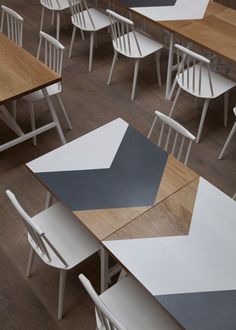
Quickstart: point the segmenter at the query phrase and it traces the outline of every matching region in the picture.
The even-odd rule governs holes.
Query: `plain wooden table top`
[[[46,87],[61,80],[61,77],[47,67],[24,49],[18,46],[1,33],[0,34],[0,105],[8,101]]]

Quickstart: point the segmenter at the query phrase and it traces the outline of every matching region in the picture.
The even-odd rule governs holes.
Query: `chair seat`
[[[69,5],[69,1],[67,0],[53,0],[47,1],[51,4],[49,5],[48,5],[43,1],[41,0],[41,5],[50,10],[64,10],[70,7]]]
[[[163,45],[140,33],[136,31],[135,30],[135,34],[137,38],[140,48],[141,52],[141,56],[140,54],[132,31],[128,33],[130,40],[130,44],[131,52],[129,52],[129,49],[123,49],[123,51],[120,50],[120,45],[118,39],[118,44],[119,46],[117,48],[116,40],[113,40],[113,46],[116,51],[125,56],[131,58],[143,58],[149,55],[158,51],[163,48]],[[126,39],[128,44],[128,38],[126,33],[125,36]]]
[[[43,90],[39,90],[35,92],[34,92],[23,97],[24,100],[28,102],[33,102],[40,101],[38,100],[44,99],[44,95],[42,91]],[[61,92],[62,91],[61,84],[62,83],[56,83],[47,87],[47,91],[50,97]]]
[[[180,329],[176,323],[156,300],[154,297],[153,297],[135,280],[129,276],[123,279],[99,296],[102,301],[124,327],[130,330],[159,330],[157,329],[163,330],[167,329],[169,330]],[[102,329],[101,327],[97,329]]]
[[[100,249],[100,244],[97,239],[92,236],[80,221],[65,207],[61,203],[57,203],[33,217],[32,220],[40,226],[45,233],[47,237],[64,259],[68,265],[66,268],[49,246],[46,244],[51,258],[50,262],[47,257],[41,253],[40,249],[36,248],[35,244],[30,235],[28,237],[29,242],[43,261],[51,266],[62,269],[71,269],[84,260],[96,252]]]
[[[197,97],[204,98],[208,98],[212,99],[217,97],[223,94],[235,86],[236,86],[235,82],[215,72],[211,71],[211,76],[214,94],[215,95],[212,95],[209,82],[208,73],[206,67],[202,67],[202,79],[201,92],[199,95],[199,91],[198,86],[195,86],[195,92],[193,92],[193,86],[192,82],[193,78],[193,67],[189,67],[189,87],[187,87],[187,70],[185,70],[183,74],[182,73],[177,76],[177,81],[180,87],[187,92]],[[195,67],[195,81],[198,81],[199,77],[200,67],[201,66],[197,65]],[[184,76],[184,84],[182,81],[182,75]]]
[[[87,10],[82,11],[79,18],[79,14],[74,15],[71,17],[72,23],[80,29],[84,31],[97,31],[107,27],[110,26],[110,22],[108,17],[104,14],[94,8],[89,8],[87,12]],[[89,13],[93,21],[94,25],[94,27],[90,19],[89,15]],[[82,22],[82,24],[81,25],[80,18]],[[83,23],[85,20],[85,24]]]

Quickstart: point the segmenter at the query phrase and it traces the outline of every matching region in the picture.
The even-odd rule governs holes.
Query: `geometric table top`
[[[181,325],[188,329],[236,329],[236,265],[235,261],[236,251],[235,239],[236,235],[236,202],[220,191],[204,179],[200,178],[187,185],[131,222],[109,237],[103,243],[108,249],[124,266],[132,274],[144,285]]]
[[[186,167],[163,150],[149,141],[146,137],[138,132],[122,119],[118,118],[107,124],[28,163],[28,167],[49,190],[59,200],[65,205],[101,240],[110,235],[114,232],[188,183],[194,180],[198,175]]]

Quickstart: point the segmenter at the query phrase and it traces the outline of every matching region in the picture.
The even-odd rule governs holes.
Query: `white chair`
[[[40,32],[40,37],[37,55],[37,59],[39,60],[42,46],[42,43],[44,43],[44,51],[42,52],[44,57],[44,63],[49,67],[60,75],[61,75],[62,71],[63,55],[64,50],[64,46],[55,39],[49,35],[41,31]],[[47,87],[47,89],[49,96],[55,96],[61,108],[66,121],[70,129],[73,129],[69,119],[65,108],[61,98],[60,94],[62,90],[61,83],[59,82]],[[30,114],[31,122],[32,129],[35,129],[35,122],[34,103],[43,99],[44,97],[42,90],[40,90],[33,93],[27,95],[22,98],[29,103]],[[33,139],[35,146],[36,144],[36,136]]]
[[[71,20],[73,25],[73,29],[70,47],[69,54],[69,58],[71,58],[72,50],[74,44],[75,36],[77,28],[84,32],[90,32],[90,41],[89,64],[89,73],[92,69],[93,54],[94,46],[95,33],[103,29],[108,27],[110,24],[109,19],[106,15],[94,8],[89,8],[85,0],[68,0],[70,4],[71,11],[72,17],[71,15]]]
[[[192,143],[196,138],[190,132],[177,122],[171,118],[155,110],[155,117],[153,122],[151,126],[147,137],[150,139],[152,133],[157,123],[158,118],[161,123],[161,127],[157,145],[161,147],[164,134],[165,126],[167,126],[167,134],[166,139],[167,140],[163,141],[164,145],[164,151],[170,149],[173,156],[177,153],[177,159],[179,160],[184,157],[184,164],[186,165],[188,161],[190,152],[191,151]],[[174,133],[174,137],[173,144],[170,144],[170,140],[172,132]],[[186,139],[188,143],[186,148],[184,147],[185,141]],[[179,137],[180,137],[182,142],[178,143]],[[184,150],[187,151],[184,156]],[[178,149],[178,154],[177,152]]]
[[[6,33],[9,39],[10,39],[18,45],[22,47],[23,37],[23,25],[24,19],[17,13],[13,10],[3,5],[1,7],[2,12],[1,19],[1,21],[0,32],[4,32],[5,29]],[[5,17],[6,15],[6,22],[4,25]],[[4,26],[6,27],[4,30]]]
[[[107,85],[110,85],[112,76],[116,62],[118,58],[118,53],[128,58],[134,59],[135,63],[132,91],[131,96],[131,100],[134,100],[138,74],[140,58],[141,60],[149,55],[154,54],[156,62],[157,72],[159,86],[161,86],[160,59],[161,50],[163,47],[163,45],[134,30],[134,22],[110,10],[107,10],[110,19],[112,35],[112,42],[114,50],[114,55],[112,64],[108,80]]]
[[[43,26],[45,13],[45,9],[51,10],[52,12],[52,24],[54,20],[54,14],[56,11],[56,39],[59,40],[60,34],[60,14],[63,10],[64,11],[69,8],[69,5],[68,0],[40,0],[42,7],[41,19],[40,26],[40,30],[41,32],[43,30]]]
[[[181,329],[177,324],[162,307],[151,294],[148,293],[146,289],[130,276],[124,278],[99,296],[97,294],[88,279],[83,274],[79,274],[79,278],[95,305],[95,312],[96,316],[97,330],[141,330],[145,329],[150,330],[170,330]]]
[[[222,159],[223,156],[232,138],[236,131],[236,120],[235,122],[226,141],[219,156],[219,159]],[[233,111],[236,117],[236,107],[234,107]]]
[[[11,191],[7,190],[6,193],[11,202],[19,213],[26,227],[28,234],[28,241],[30,245],[30,251],[26,275],[28,277],[30,276],[33,260],[35,253],[48,265],[60,270],[59,292],[58,307],[58,319],[61,320],[63,313],[63,305],[66,277],[67,271],[73,268],[93,254],[100,250],[100,244],[87,230],[80,221],[73,216],[71,212],[60,203],[55,204],[42,212],[32,217],[28,215],[19,203],[15,196]]]
[[[2,32],[6,31],[6,35],[7,35],[9,39],[16,43],[18,46],[22,47],[23,39],[23,27],[24,19],[17,13],[13,10],[3,5],[1,7],[2,12],[1,19],[0,32]],[[13,102],[12,100],[13,114],[14,118],[16,119],[16,100],[14,100]],[[5,22],[5,18],[6,16],[6,20]]]
[[[180,45],[175,44],[177,50],[178,70],[174,85],[178,84],[178,89],[169,114],[171,117],[175,109],[178,98],[182,89],[197,98],[205,99],[198,131],[196,141],[198,143],[200,139],[210,100],[216,98],[224,93],[224,125],[227,125],[228,104],[229,90],[236,86],[236,83],[210,70],[210,60]]]

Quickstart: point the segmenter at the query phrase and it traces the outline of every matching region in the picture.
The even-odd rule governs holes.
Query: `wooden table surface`
[[[51,70],[41,62],[25,50],[12,42],[4,35],[0,32],[0,86],[1,84],[0,93],[0,105],[6,102],[43,88],[61,80],[61,77]]]
[[[155,199],[153,205],[138,207],[120,208],[101,209],[93,210],[82,210],[73,212],[95,236],[100,240],[104,240],[104,239],[132,221],[141,215],[144,214],[155,205],[157,205],[166,198],[197,178],[199,175],[197,174],[189,168],[185,166],[179,161],[170,155],[169,155],[157,194]]]
[[[139,13],[132,9],[130,9],[131,11],[147,20],[148,20],[157,25],[168,30],[186,38],[191,41],[232,62],[236,62],[236,10],[228,8],[220,4],[213,2],[209,2],[203,19],[197,19],[162,21],[155,21]]]
[[[108,237],[102,242],[108,250],[123,266],[130,273],[142,284],[185,329],[192,330],[204,329],[208,330],[215,329],[221,329],[234,330],[236,325],[236,316],[235,312],[236,300],[235,236],[236,232],[236,202],[215,187],[204,179],[200,177],[179,190]]]
[[[121,228],[192,181],[200,176],[168,154],[135,130],[123,120],[119,118],[27,164],[28,167],[51,192],[55,196],[71,210],[97,238],[101,241]]]

